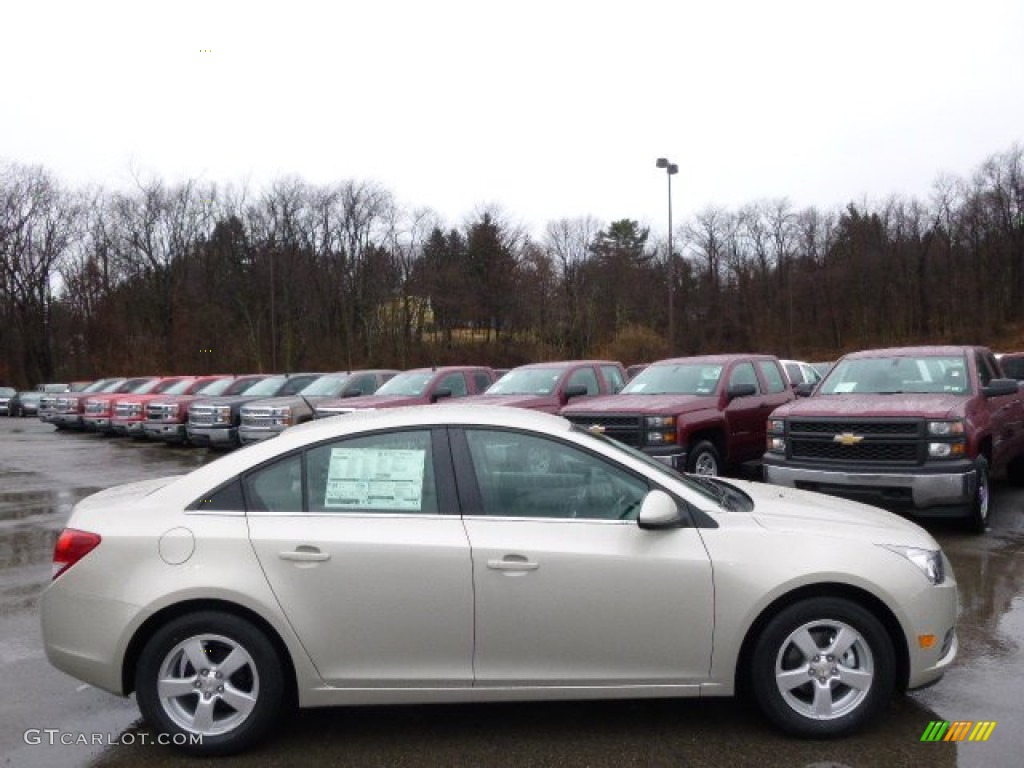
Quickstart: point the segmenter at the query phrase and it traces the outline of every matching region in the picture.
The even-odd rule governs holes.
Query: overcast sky
[[[666,178],[654,160],[665,155],[680,166],[672,187],[676,221],[712,204],[733,208],[763,198],[788,197],[797,206],[829,206],[901,193],[925,198],[940,172],[967,177],[988,157],[1024,140],[1024,3],[1020,0],[860,0],[856,2],[769,0],[584,1],[406,0],[134,2],[0,0],[0,161],[43,165],[71,186],[94,181],[116,189],[131,182],[131,169],[175,181],[185,178],[263,186],[276,177],[293,174],[317,184],[349,179],[378,181],[406,205],[432,207],[454,226],[480,206],[494,204],[537,233],[548,220],[589,214],[605,221],[629,217],[665,230]]]

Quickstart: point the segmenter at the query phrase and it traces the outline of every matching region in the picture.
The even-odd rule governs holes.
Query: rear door
[[[471,685],[472,676],[473,622],[472,573],[468,541],[457,507],[444,430],[409,429],[331,441],[285,456],[246,474],[242,481],[252,544],[282,610],[325,681],[334,686],[423,687]]]

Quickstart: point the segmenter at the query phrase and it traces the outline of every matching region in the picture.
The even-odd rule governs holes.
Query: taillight
[[[62,531],[55,545],[53,559],[53,576],[54,580],[75,564],[100,544],[101,538],[98,534],[67,528]]]

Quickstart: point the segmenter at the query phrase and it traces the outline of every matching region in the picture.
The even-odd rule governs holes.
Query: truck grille
[[[268,428],[274,425],[274,419],[271,415],[271,411],[269,407],[246,407],[241,410],[241,425],[246,427],[255,428]]]
[[[159,403],[152,403],[147,406],[146,421],[157,422],[178,421],[178,410],[173,404]]]
[[[913,465],[923,463],[925,456],[924,422],[918,419],[838,420],[810,420],[790,419],[788,426],[790,458],[829,462],[846,462]]]
[[[114,410],[115,418],[122,419],[129,419],[137,417],[141,414],[142,407],[140,403],[130,402],[132,403],[119,403],[116,405]]]
[[[575,425],[585,429],[597,426],[603,429],[603,434],[624,444],[634,447],[639,447],[641,443],[642,417],[636,415],[614,414],[610,415],[602,414],[586,414],[574,413],[567,416],[568,420]]]
[[[107,410],[108,402],[104,401],[87,401],[85,407],[84,412],[89,415],[96,415],[105,413]]]
[[[198,426],[212,426],[215,422],[215,415],[213,407],[209,406],[194,406],[189,411],[189,423]]]

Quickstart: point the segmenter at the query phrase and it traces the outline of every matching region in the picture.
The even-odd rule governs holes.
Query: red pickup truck
[[[1014,380],[1005,378],[995,356],[986,348],[970,346],[938,346],[868,350],[842,357],[811,395],[774,411],[769,420],[764,466],[766,479],[772,483],[833,494],[921,515],[965,517],[974,531],[984,532],[990,512],[989,475],[1008,473],[1014,479],[1024,479],[1024,397]]]
[[[512,406],[552,413],[556,413],[574,399],[614,394],[622,390],[626,381],[626,374],[621,364],[617,362],[594,360],[537,363],[521,366],[506,373],[481,395],[466,397],[464,403]]]
[[[598,429],[608,436],[634,447],[677,469],[703,475],[716,475],[726,468],[760,458],[764,450],[765,429],[763,421],[775,408],[795,399],[776,356],[755,354],[733,354],[669,359],[651,364],[630,381],[619,394],[571,403],[560,414],[581,427]]]

